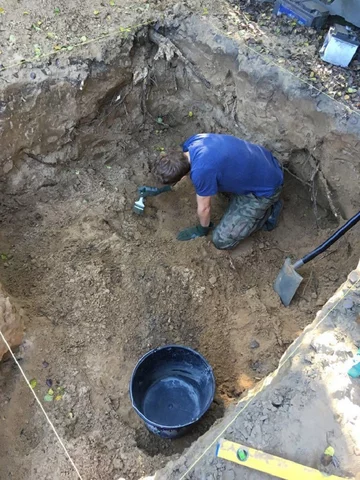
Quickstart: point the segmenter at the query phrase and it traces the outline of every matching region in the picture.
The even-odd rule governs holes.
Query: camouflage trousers
[[[277,191],[270,197],[257,197],[253,194],[243,195],[236,195],[232,196],[229,206],[221,220],[213,232],[213,242],[216,248],[221,249],[230,249],[235,247],[244,239],[263,227],[271,213],[272,205],[278,201],[283,187],[279,187]]]

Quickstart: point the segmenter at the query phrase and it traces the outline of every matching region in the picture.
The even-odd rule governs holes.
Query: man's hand
[[[152,196],[156,196],[164,192],[172,191],[171,190],[171,186],[165,185],[167,186],[165,186],[161,188],[145,186],[142,186],[138,188],[138,192],[141,196],[146,197]]]
[[[204,227],[200,225],[198,225],[194,227],[187,228],[179,232],[177,236],[177,240],[184,241],[186,241],[194,239],[199,237],[206,236],[209,232],[213,225],[211,222],[208,227]]]

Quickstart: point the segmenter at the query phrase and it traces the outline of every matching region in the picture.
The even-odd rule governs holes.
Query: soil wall
[[[0,263],[0,279],[7,291],[25,311],[26,340],[19,351],[25,373],[37,381],[36,393],[44,399],[50,379],[64,394],[62,399],[46,405],[54,423],[85,478],[134,480],[163,468],[170,458],[180,454],[211,426],[229,404],[275,369],[281,356],[358,261],[355,229],[315,263],[302,268],[303,284],[289,309],[283,308],[272,286],[286,255],[302,256],[319,244],[335,229],[328,209],[347,217],[357,208],[358,165],[356,153],[359,130],[354,117],[347,117],[331,101],[317,97],[275,68],[246,53],[245,46],[222,35],[206,19],[188,15],[180,6],[157,31],[145,28],[121,40],[108,39],[75,56],[75,50],[44,65],[24,65],[19,72],[5,72],[1,96],[2,134],[0,201],[2,205],[0,252],[5,256]],[[208,237],[192,242],[176,242],[176,234],[197,218],[191,181],[180,182],[172,193],[148,200],[144,217],[131,213],[137,186],[152,182],[148,167],[162,149],[169,150],[196,131],[230,132],[269,146],[289,170],[312,188],[308,189],[287,174],[283,192],[284,206],[279,227],[272,232],[258,232],[232,252],[217,252]],[[171,343],[186,344],[204,354],[214,369],[218,390],[213,406],[191,434],[170,444],[150,434],[131,407],[127,391],[132,371],[139,358],[151,348]],[[0,439],[0,478],[63,478],[72,476],[71,466],[59,452],[59,448],[25,384],[11,362],[0,363],[0,400],[4,434]],[[319,187],[318,196],[321,225],[316,225],[309,196]],[[226,198],[214,198],[213,213],[215,224],[226,209]],[[247,421],[259,440],[258,415],[252,414]],[[286,408],[293,397],[282,393]]]
[[[321,471],[325,475],[335,475],[339,478],[360,479],[359,438],[355,425],[360,413],[358,383],[347,374],[348,370],[358,362],[356,353],[360,344],[359,314],[360,310],[360,265],[350,274],[347,280],[317,314],[315,320],[287,350],[280,361],[279,368],[256,386],[236,407],[228,410],[227,415],[196,442],[178,460],[171,462],[152,478],[159,480],[175,480],[223,479],[262,480],[270,476],[215,457],[215,450],[220,438],[243,444]],[[327,465],[322,460],[322,455],[328,445],[334,448],[337,461]]]
[[[144,116],[161,114],[174,129],[182,118],[185,123],[190,110],[197,117],[199,130],[226,131],[264,145],[271,149],[290,170],[307,182],[317,200],[328,207],[339,217],[347,218],[359,209],[358,188],[360,177],[359,155],[360,135],[359,116],[347,112],[326,96],[313,96],[311,89],[290,75],[269,64],[255,54],[249,52],[241,42],[221,35],[216,26],[201,18],[183,13],[179,8],[158,31],[173,41],[186,57],[186,64],[171,50],[162,49],[163,57],[157,54],[158,46],[149,40],[147,28],[126,38],[94,45],[80,57],[62,56],[43,65],[25,65],[15,77],[8,72],[0,94],[2,146],[0,161],[1,181],[6,192],[14,194],[53,182],[58,167],[81,158],[82,145],[75,141],[81,127],[93,121],[106,105],[114,108],[110,115],[127,115],[140,127]]]

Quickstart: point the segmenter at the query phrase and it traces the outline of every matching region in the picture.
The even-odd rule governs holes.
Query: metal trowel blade
[[[133,209],[133,212],[139,215],[143,215],[144,211],[144,209],[140,207],[139,207],[136,205],[134,205],[132,211]]]
[[[290,303],[303,279],[303,277],[297,273],[292,264],[290,258],[287,258],[275,281],[274,286],[274,290],[279,296],[284,306],[289,306]]]
[[[140,199],[135,202],[132,211],[133,209],[133,212],[139,215],[143,215],[145,207],[142,196]]]

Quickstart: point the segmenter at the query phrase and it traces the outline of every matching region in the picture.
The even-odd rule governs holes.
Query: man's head
[[[181,180],[184,176],[188,174],[190,170],[190,164],[188,160],[183,153],[176,152],[172,152],[157,159],[154,165],[153,172],[157,179],[162,183],[166,185],[171,185],[176,183]]]

